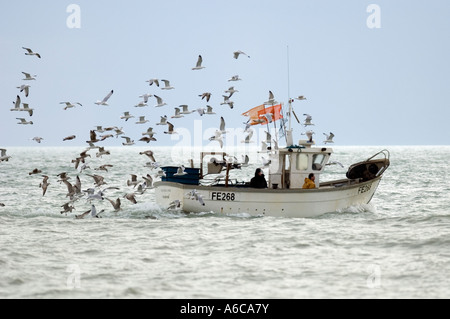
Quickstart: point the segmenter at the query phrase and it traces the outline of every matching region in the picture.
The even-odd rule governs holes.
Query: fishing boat
[[[301,140],[297,143],[293,142],[292,116],[293,112],[292,105],[293,100],[289,100],[289,129],[286,129],[286,147],[276,147],[264,150],[268,157],[268,187],[263,189],[252,188],[249,182],[233,180],[229,174],[235,169],[245,169],[243,165],[234,163],[229,160],[226,153],[205,152],[200,155],[200,168],[186,168],[180,175],[180,167],[164,167],[165,175],[160,182],[155,183],[156,202],[163,208],[171,207],[189,213],[212,212],[220,214],[236,214],[243,213],[253,216],[267,216],[297,218],[312,218],[328,213],[343,211],[347,208],[367,204],[371,201],[379,185],[383,175],[390,165],[390,154],[388,150],[383,150],[368,158],[349,166],[345,179],[326,181],[321,178],[327,167],[334,152],[331,147],[317,147],[313,139]],[[264,125],[264,121],[258,121],[262,114],[270,114],[273,121],[277,119],[277,110],[272,104],[272,109],[263,108],[250,118]],[[302,189],[305,181],[311,174],[315,175],[315,189]],[[216,178],[212,182],[204,177],[222,174],[221,178]]]

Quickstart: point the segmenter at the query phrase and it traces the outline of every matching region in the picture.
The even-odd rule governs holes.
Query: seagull
[[[5,149],[0,149],[0,162],[6,161],[10,161],[8,160],[12,157],[11,156],[7,156],[6,154],[7,150]]]
[[[146,155],[152,162],[156,162],[156,159],[155,159],[153,151],[150,150],[148,151],[138,153],[141,155]]]
[[[151,170],[155,169],[159,169],[160,168],[160,164],[156,162],[148,162],[144,167],[150,168]],[[156,176],[159,177],[161,176]]]
[[[91,142],[86,142],[90,145],[89,146],[86,151],[87,151],[95,149],[99,149],[100,147],[95,145]]]
[[[342,168],[344,168],[344,165],[341,163],[337,161],[332,161],[328,163],[327,162],[326,166],[337,165],[338,165]]]
[[[198,96],[202,98],[203,101],[206,97],[206,101],[209,102],[212,95],[211,93],[208,92],[204,93]]]
[[[132,139],[128,137],[121,137],[127,140],[126,141],[126,142],[121,144],[124,146],[130,146],[135,145],[135,144],[134,140],[130,140]]]
[[[153,137],[153,135],[158,134],[152,130],[154,129],[150,127],[151,128],[148,128],[147,132],[143,133],[142,132],[142,136],[146,136],[147,135],[151,137]]]
[[[24,54],[30,56],[37,56],[40,60],[41,58],[41,57],[39,53],[36,53],[34,52],[29,48],[22,47],[22,49],[26,50],[28,52]]]
[[[236,76],[232,76],[232,78],[227,81],[229,82],[234,82],[243,80],[238,76],[240,75],[234,75]]]
[[[251,141],[252,136],[253,137],[254,132],[252,129],[247,136],[244,141],[241,142],[247,144],[253,143],[253,141]]]
[[[21,92],[25,91],[25,96],[28,97],[29,95],[29,90],[31,86],[27,85],[21,85],[21,86],[16,88],[20,89],[20,93]]]
[[[41,176],[44,178],[42,182],[39,186],[41,189],[42,187],[43,193],[43,195],[44,197],[47,191],[47,189],[50,184],[48,182],[49,177],[44,175],[45,176]]]
[[[306,115],[306,117],[305,121],[303,125],[306,127],[309,126],[314,126],[314,124],[312,124],[312,116],[308,114],[304,114],[305,117]]]
[[[98,168],[93,169],[99,171],[104,171],[108,172],[108,168],[111,168],[115,166],[112,165],[106,164],[101,166]]]
[[[173,119],[179,118],[183,118],[185,116],[181,115],[180,110],[179,108],[175,108],[175,115],[170,118],[174,118]]]
[[[234,102],[230,101],[230,97],[228,96],[223,95],[224,101],[224,102],[219,105],[229,105],[232,110],[234,107]]]
[[[268,105],[274,105],[278,103],[275,99],[274,96],[273,92],[271,91],[269,91],[269,97],[268,101],[263,104]]]
[[[120,198],[116,198],[118,199],[115,201],[112,200],[108,198],[106,198],[111,204],[113,207],[116,213],[117,212],[121,210],[121,203]]]
[[[111,134],[108,134],[100,136],[101,140],[100,138],[100,141],[103,141],[109,138],[111,138],[115,137]]]
[[[26,103],[22,103],[23,107],[23,108],[18,110],[18,111],[22,111],[30,113],[29,114],[29,116],[33,116],[34,110],[35,109],[31,109],[29,106],[30,105]]]
[[[302,133],[302,135],[306,135],[308,138],[308,143],[313,143],[313,135],[316,133],[312,131],[307,131],[306,133]]]
[[[324,133],[323,133],[326,137],[326,141],[324,141],[324,144],[333,143],[334,143],[333,139],[335,136],[331,131],[329,135],[328,135]]]
[[[17,101],[13,102],[14,104],[14,108],[10,109],[10,111],[20,111],[21,109],[20,107],[21,103],[21,99],[19,95],[17,95],[16,100]]]
[[[68,173],[64,172],[59,174],[56,176],[60,178],[61,179],[57,181],[59,182],[63,182],[68,180],[71,178],[66,174]]]
[[[189,106],[187,105],[180,105],[179,108],[182,108],[182,112],[181,110],[180,114],[187,115],[194,113],[196,111],[193,111],[189,110]]]
[[[85,170],[90,169],[90,165],[89,167],[88,164],[86,164],[86,163],[82,165],[80,169],[80,173],[81,173]]]
[[[137,202],[134,194],[128,194],[123,197],[124,198],[128,200],[134,204],[137,204]]]
[[[82,106],[82,104],[77,102],[78,103],[64,102],[60,102],[60,104],[65,104],[66,106],[65,105],[64,110],[68,110],[67,109],[76,107],[76,105]]]
[[[143,183],[138,185],[137,189],[135,193],[141,195],[143,195],[147,189],[147,183],[145,182]]]
[[[140,96],[139,97],[139,98],[143,98],[145,103],[148,103],[149,98],[154,96],[151,94],[144,94]]]
[[[261,143],[262,147],[261,145],[261,151],[264,152],[268,151],[269,150],[269,146],[267,145],[266,141],[262,141]]]
[[[182,164],[182,166],[178,168],[177,173],[176,173],[172,176],[184,176],[189,174],[185,172],[185,168]]]
[[[102,185],[106,185],[106,182],[104,182],[104,177],[97,175],[86,175],[93,178],[94,179],[94,183],[96,187],[101,187]]]
[[[203,59],[201,55],[199,55],[197,63],[195,68],[192,68],[192,70],[200,70],[206,68],[202,66]]]
[[[144,118],[146,117],[144,116],[140,116],[139,119],[139,121],[135,123],[138,124],[144,124],[148,122],[150,122]]]
[[[166,175],[165,171],[161,170],[159,170],[156,176],[158,179],[158,177],[163,178],[161,177],[166,177]]]
[[[206,114],[206,109],[204,108],[198,108],[196,111],[198,112],[200,116],[204,116],[202,115]]]
[[[216,131],[215,135],[210,138],[209,140],[211,141],[215,141],[219,142],[221,148],[223,148],[223,143],[224,145],[222,133],[221,131]]]
[[[127,121],[132,118],[134,118],[134,116],[130,115],[130,112],[124,112],[124,115],[119,118],[121,119],[125,119],[123,120]]]
[[[230,87],[229,89],[225,91],[225,93],[229,93],[230,94],[229,97],[230,98],[232,97],[234,93],[238,93],[239,91],[234,89],[234,87]]]
[[[111,90],[111,91],[102,101],[98,101],[94,103],[98,105],[108,106],[109,104],[107,102],[112,95],[113,95],[114,91],[115,90]]]
[[[194,190],[186,194],[191,200],[197,200],[202,206],[206,206],[205,205],[202,195],[201,195],[196,191],[198,190]]]
[[[276,150],[279,150],[279,147],[278,142],[274,139],[273,138],[272,142],[274,146],[272,147]]]
[[[89,215],[93,218],[101,218],[100,215],[101,214],[105,212],[105,210],[104,209],[97,213],[97,208],[95,208],[95,205],[92,205],[91,210],[87,212],[80,216],[75,216],[76,219],[85,219],[83,218]]]
[[[59,213],[64,214],[71,213],[74,209],[75,211],[75,207],[74,206],[70,206],[70,203],[67,203],[61,206],[64,210]]]
[[[177,210],[181,208],[181,204],[180,200],[176,200],[170,203],[168,208],[166,209],[169,210]]]
[[[97,158],[101,157],[105,155],[110,155],[110,151],[107,151],[103,148],[105,147],[99,147],[99,150],[96,155]]]
[[[134,106],[137,107],[145,107],[149,105],[144,101],[142,101],[140,102],[136,105]]]
[[[178,134],[178,133],[174,131],[174,125],[169,122],[167,122],[169,129],[168,127],[168,132],[164,132],[164,134],[175,135],[173,134]]]
[[[95,130],[91,130],[90,133],[90,141],[86,141],[86,143],[90,144],[92,150],[94,148],[99,148],[95,146],[94,147],[93,143],[96,143],[100,141],[100,140],[97,139],[97,134],[96,136]]]
[[[251,57],[249,56],[245,53],[239,50],[239,51],[234,52],[233,55],[234,53],[234,58],[237,59],[238,59],[240,55],[244,55],[248,57],[249,58]]]
[[[5,207],[5,204],[4,203],[0,203],[0,207]]]
[[[123,128],[115,128],[115,131],[114,129],[116,136],[117,139],[120,135],[124,135],[125,134],[123,130]]]
[[[217,113],[213,112],[213,108],[211,106],[207,106],[207,110],[205,114],[208,115],[214,115]]]
[[[104,133],[106,131],[101,127],[103,126],[97,126],[97,128],[98,129],[94,130],[100,133]]]
[[[42,172],[42,171],[36,168],[37,169],[34,169],[31,173],[30,171],[29,176],[39,174],[43,173]]]
[[[71,136],[66,137],[62,140],[64,141],[68,141],[76,139],[76,136],[75,135],[71,135]]]
[[[268,160],[264,158],[266,157],[262,157],[262,162],[264,167],[269,167],[271,163],[271,160]]]
[[[153,188],[153,179],[151,175],[147,174],[147,176],[145,177],[141,177],[146,181],[147,185],[147,188]]]
[[[33,122],[31,121],[27,122],[29,121],[27,121],[23,118],[17,118],[15,119],[20,120],[20,122],[16,124],[25,125],[33,125]]]
[[[21,73],[25,75],[25,79],[22,79],[25,81],[36,80],[37,75],[35,75],[31,76],[29,73],[23,72]]]
[[[154,83],[157,87],[161,86],[159,84],[159,80],[157,79],[151,79],[147,81],[145,81],[149,83],[149,86],[152,86]]]
[[[162,80],[164,83],[165,85],[166,86],[161,89],[164,90],[171,90],[176,89],[170,85],[170,81],[168,80]]]
[[[154,95],[154,96],[157,100],[157,105],[154,107],[162,107],[168,104],[166,103],[165,103],[161,97]]]
[[[134,188],[140,183],[137,180],[137,175],[132,174],[131,176],[131,180],[128,180],[127,182],[127,186],[134,186]]]
[[[307,100],[306,97],[302,96],[300,96],[295,99],[297,100]]]
[[[32,140],[37,142],[39,144],[43,141],[41,140],[45,140],[41,137],[34,137]]]
[[[161,115],[161,119],[160,122],[155,125],[168,125],[167,118],[167,116],[162,117]]]
[[[144,142],[148,143],[147,144],[153,141],[155,141],[156,143],[157,139],[152,136],[150,137],[144,137],[139,140],[139,141]]]
[[[221,116],[220,131],[223,135],[227,133],[226,128],[226,123],[224,118],[222,117]]]

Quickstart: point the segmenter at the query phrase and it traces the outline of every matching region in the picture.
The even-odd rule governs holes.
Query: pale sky
[[[225,117],[229,128],[241,128],[245,119],[241,114],[267,100],[269,90],[273,91],[278,102],[288,102],[287,47],[290,53],[290,97],[305,95],[309,100],[294,104],[297,115],[312,114],[317,140],[322,141],[324,132],[334,132],[336,145],[431,145],[448,144],[450,64],[450,2],[445,0],[417,1],[366,1],[358,0],[336,1],[265,1],[181,1],[34,1],[2,1],[0,15],[0,148],[12,146],[39,146],[31,138],[37,136],[45,138],[41,146],[84,146],[91,129],[98,125],[120,127],[137,142],[150,125],[158,132],[156,146],[177,144],[162,133],[167,128],[155,126],[161,115],[173,116],[175,107],[186,103],[193,109],[207,106],[197,95],[207,92],[214,94],[209,103],[218,115],[201,117],[197,114],[170,120],[176,128],[185,128],[193,132],[194,120],[203,120],[203,130],[218,128],[221,115]],[[36,111],[31,118],[24,112],[10,112],[22,81],[22,71],[37,75],[37,81],[32,81],[29,98],[20,97]],[[81,29],[70,29],[67,25],[67,8],[72,3],[80,6]],[[156,110],[156,100],[152,97],[147,108],[134,108],[143,93],[157,94],[169,105]],[[381,10],[380,20],[381,28],[369,29],[367,6],[377,4]],[[236,103],[233,110],[221,105],[223,92],[233,84],[238,91],[231,99]],[[176,90],[166,92],[145,82],[151,78],[168,79]],[[144,115],[151,121],[146,125],[135,125],[136,119],[125,122],[119,118],[125,110],[137,117]],[[115,92],[109,102],[110,106],[98,106],[93,103],[106,96],[112,88]],[[84,106],[64,111],[59,101],[81,102]],[[191,71],[201,53],[206,70]],[[23,45],[42,55],[42,59],[24,55]],[[34,126],[16,125],[18,116],[34,121]],[[232,59],[235,50],[242,50],[252,57]],[[295,142],[300,138],[304,128],[295,123]],[[121,145],[122,139],[108,140],[104,145]],[[238,74],[242,82],[228,83],[227,79]],[[76,134],[77,140],[62,143],[62,138]]]

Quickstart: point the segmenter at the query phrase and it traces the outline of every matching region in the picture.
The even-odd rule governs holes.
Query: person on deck
[[[305,180],[305,182],[302,188],[305,189],[314,189],[316,188],[315,181],[315,176],[312,172],[307,179],[306,177]]]
[[[255,177],[253,178],[252,179],[250,183],[250,187],[254,188],[263,189],[267,188],[268,186],[267,182],[263,173],[262,169],[258,168],[255,173]]]

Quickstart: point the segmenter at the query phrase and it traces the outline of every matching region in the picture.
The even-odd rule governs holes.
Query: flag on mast
[[[242,114],[244,116],[246,116],[250,118],[250,125],[266,125],[269,123],[267,118],[263,115],[267,115],[271,114],[272,116],[272,121],[270,122],[274,122],[278,120],[283,119],[283,115],[281,113],[282,109],[282,105],[280,104],[272,106],[268,107],[264,106],[266,105],[261,105],[254,108]]]

